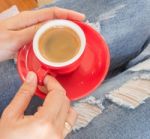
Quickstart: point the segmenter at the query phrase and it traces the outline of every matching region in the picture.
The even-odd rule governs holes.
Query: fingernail
[[[29,71],[26,77],[26,82],[31,83],[32,82],[36,82],[36,74],[35,73],[30,71],[30,73]]]

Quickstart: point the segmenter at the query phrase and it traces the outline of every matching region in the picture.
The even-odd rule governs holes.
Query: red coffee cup
[[[84,53],[84,52],[86,45],[86,40],[85,35],[81,28],[76,24],[73,22],[72,21],[59,19],[60,20],[53,20],[49,21],[41,27],[40,28],[36,33],[33,40],[33,50],[36,57],[41,64],[41,66],[38,70],[37,72],[38,80],[39,84],[43,85],[43,81],[46,75],[49,74],[55,76],[56,76],[59,74],[66,74],[71,72],[77,69],[77,68],[80,64],[80,62]],[[39,40],[41,36],[44,33],[49,29],[51,28],[58,27],[63,27],[67,27],[75,31],[78,36],[80,40],[80,45],[81,45],[79,50],[77,54],[72,58],[65,62],[56,63],[54,62],[49,61],[42,56],[39,50]]]

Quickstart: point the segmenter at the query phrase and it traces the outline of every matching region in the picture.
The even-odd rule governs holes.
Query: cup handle
[[[44,85],[44,79],[48,73],[48,70],[47,70],[43,68],[39,68],[37,72],[38,80],[38,84],[40,85]]]

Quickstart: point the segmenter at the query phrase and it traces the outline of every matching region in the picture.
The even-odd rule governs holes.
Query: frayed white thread
[[[146,80],[140,78],[143,78],[141,74],[141,76],[142,77],[138,78],[137,77],[131,80],[130,80],[124,84],[118,89],[116,89],[108,94],[106,94],[106,98],[119,105],[122,106],[129,108],[134,109],[140,105],[141,104],[145,103],[145,101],[144,100],[150,97],[150,79],[149,77],[149,81],[146,75],[144,74],[144,79],[146,77]]]
[[[140,104],[144,103],[144,100],[150,97],[150,59],[149,59],[147,60],[146,60],[129,69],[129,71],[138,72],[139,74],[131,79],[125,83],[118,89],[113,90],[113,91],[108,94],[106,94],[106,98],[119,105],[133,109],[134,109],[140,105]],[[143,72],[145,73],[140,73],[140,72],[144,71]]]
[[[132,78],[134,80],[142,79],[146,80],[150,80],[150,73],[144,73],[140,74]]]
[[[73,131],[76,131],[81,129],[82,128],[87,126],[97,115],[101,114],[104,108],[99,100],[98,100],[92,96],[89,97],[78,102],[74,104],[73,108],[75,109],[78,114],[78,116],[75,126],[73,127]]]

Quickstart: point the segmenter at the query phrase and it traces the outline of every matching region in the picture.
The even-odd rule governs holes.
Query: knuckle
[[[24,83],[22,87],[20,88],[19,92],[22,94],[29,95],[33,95],[33,87],[28,85],[29,84]]]
[[[34,85],[31,83],[24,82],[23,86],[21,87],[24,88],[26,90],[33,90],[34,89]]]
[[[51,122],[47,120],[44,120],[43,123],[43,127],[48,131],[53,131],[53,133],[57,134],[58,133],[58,129],[57,131],[55,125]]]
[[[62,134],[62,129],[59,127],[55,127],[54,130],[55,138],[58,139],[63,139]]]
[[[42,124],[40,128],[42,127],[42,130],[46,132],[47,133],[48,133],[54,130],[54,128],[52,124],[47,122],[42,122]]]
[[[53,16],[54,18],[58,18],[61,14],[58,7],[53,7],[52,10]]]
[[[26,98],[26,99],[33,96],[33,94],[29,91],[22,90],[24,91],[20,91],[18,95],[20,95],[22,97]]]
[[[18,91],[23,94],[28,94],[26,93],[30,92],[28,88],[22,88]]]
[[[43,118],[42,118],[38,120],[40,121],[39,122],[42,127],[43,130],[47,131],[52,130],[53,124],[52,122],[47,120]]]
[[[59,9],[57,8],[59,7],[55,6],[50,9],[53,9],[51,10],[55,12]]]
[[[42,125],[42,130],[48,133],[49,135],[49,133],[53,133],[53,138],[58,139],[64,139],[62,137],[62,133],[61,135],[62,131],[60,129],[55,126],[54,122],[44,119],[43,121],[42,119],[42,124],[39,125]],[[41,126],[40,127],[41,129]]]
[[[60,95],[65,98],[66,96],[66,95],[64,91],[59,89],[55,89],[51,91],[48,92],[51,93]]]

